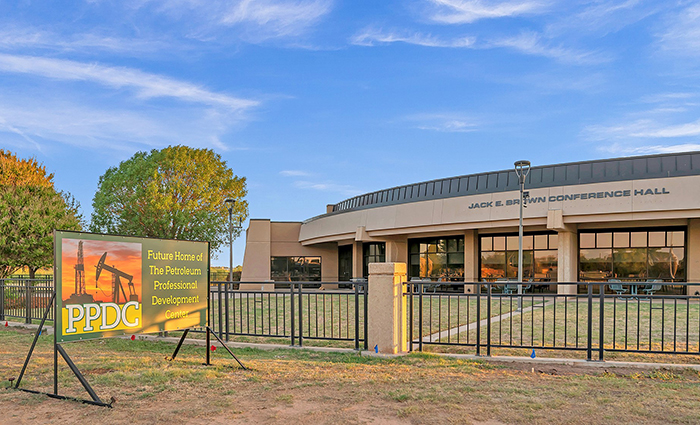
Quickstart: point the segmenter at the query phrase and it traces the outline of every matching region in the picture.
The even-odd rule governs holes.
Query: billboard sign
[[[56,231],[54,240],[55,264],[55,286],[57,293],[57,316],[56,327],[57,343],[137,333],[149,333],[207,326],[207,318],[209,279],[209,243],[186,241],[128,237],[64,231]]]

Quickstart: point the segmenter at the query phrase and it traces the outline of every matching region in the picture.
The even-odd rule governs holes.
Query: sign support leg
[[[207,325],[206,332],[206,348],[205,365],[209,366],[210,364],[211,366],[210,357],[210,351],[211,339],[210,337],[212,332],[210,328]]]
[[[34,350],[39,337],[42,332],[43,328],[49,312],[53,307],[53,302],[54,304],[56,294],[54,292],[44,313],[42,320],[36,333],[29,351],[25,360],[24,364],[18,377],[15,384],[15,389],[18,389],[23,377]]]
[[[171,361],[175,359],[185,339],[188,334],[190,329],[188,328],[189,329],[185,329],[171,358],[167,360]]]
[[[247,370],[248,370],[241,362],[233,353],[230,349],[215,332],[213,334],[218,341],[238,363],[242,369]],[[210,345],[209,340],[207,343],[207,357],[209,357]]]
[[[56,348],[66,362],[69,367],[74,374],[95,403],[101,405],[112,406],[102,402],[88,382],[77,367],[70,358],[66,352],[61,345],[57,344]]]

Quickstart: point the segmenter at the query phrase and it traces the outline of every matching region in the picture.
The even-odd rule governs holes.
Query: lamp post
[[[524,160],[514,162],[515,172],[519,180],[520,197],[519,208],[519,234],[518,263],[518,311],[522,311],[522,298],[523,266],[523,208],[525,208],[524,201],[528,194],[524,190],[525,179],[529,173],[531,165],[530,161]]]

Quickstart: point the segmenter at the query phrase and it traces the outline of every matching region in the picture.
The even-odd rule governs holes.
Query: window
[[[381,242],[377,243],[363,243],[363,275],[366,279],[369,275],[368,266],[371,263],[381,263],[385,262],[385,256],[386,248],[385,243]]]
[[[666,281],[685,281],[686,276],[685,253],[685,229],[651,230],[647,231],[635,229],[630,231],[624,230],[616,231],[582,232],[579,236],[579,275],[581,281],[602,281],[612,278],[627,280],[662,279]]]
[[[409,240],[409,279],[413,277],[430,278],[442,279],[452,281],[464,281],[464,237],[451,237],[449,238],[436,238]]]
[[[301,281],[321,281],[321,257],[312,257],[297,256],[293,257],[271,257],[271,280],[280,282]]]
[[[480,241],[480,255],[481,263],[480,276],[481,280],[494,280],[504,278],[517,279],[518,267],[518,256],[519,240],[518,235],[498,235],[494,236],[481,236]],[[558,234],[543,233],[541,234],[524,234],[523,239],[523,279],[539,282],[557,281],[558,247]]]

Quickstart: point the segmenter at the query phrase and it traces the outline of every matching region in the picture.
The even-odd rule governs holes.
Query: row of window
[[[686,281],[686,231],[680,227],[666,230],[632,231],[584,231],[579,234],[579,280],[584,281],[604,281],[611,278],[636,280],[645,279],[662,279],[668,281]],[[448,281],[464,281],[464,237],[444,237],[409,240],[409,261],[408,268],[409,278],[419,277]],[[480,280],[517,279],[519,239],[517,235],[492,235],[480,237]],[[558,236],[554,232],[523,235],[523,278],[539,282],[557,281],[558,261]],[[321,281],[321,257],[271,257],[271,278],[276,281]],[[376,262],[384,262],[386,257],[385,243],[363,243],[363,276],[368,276],[368,264]],[[338,262],[340,280],[349,280],[352,275],[352,245],[339,247]]]

